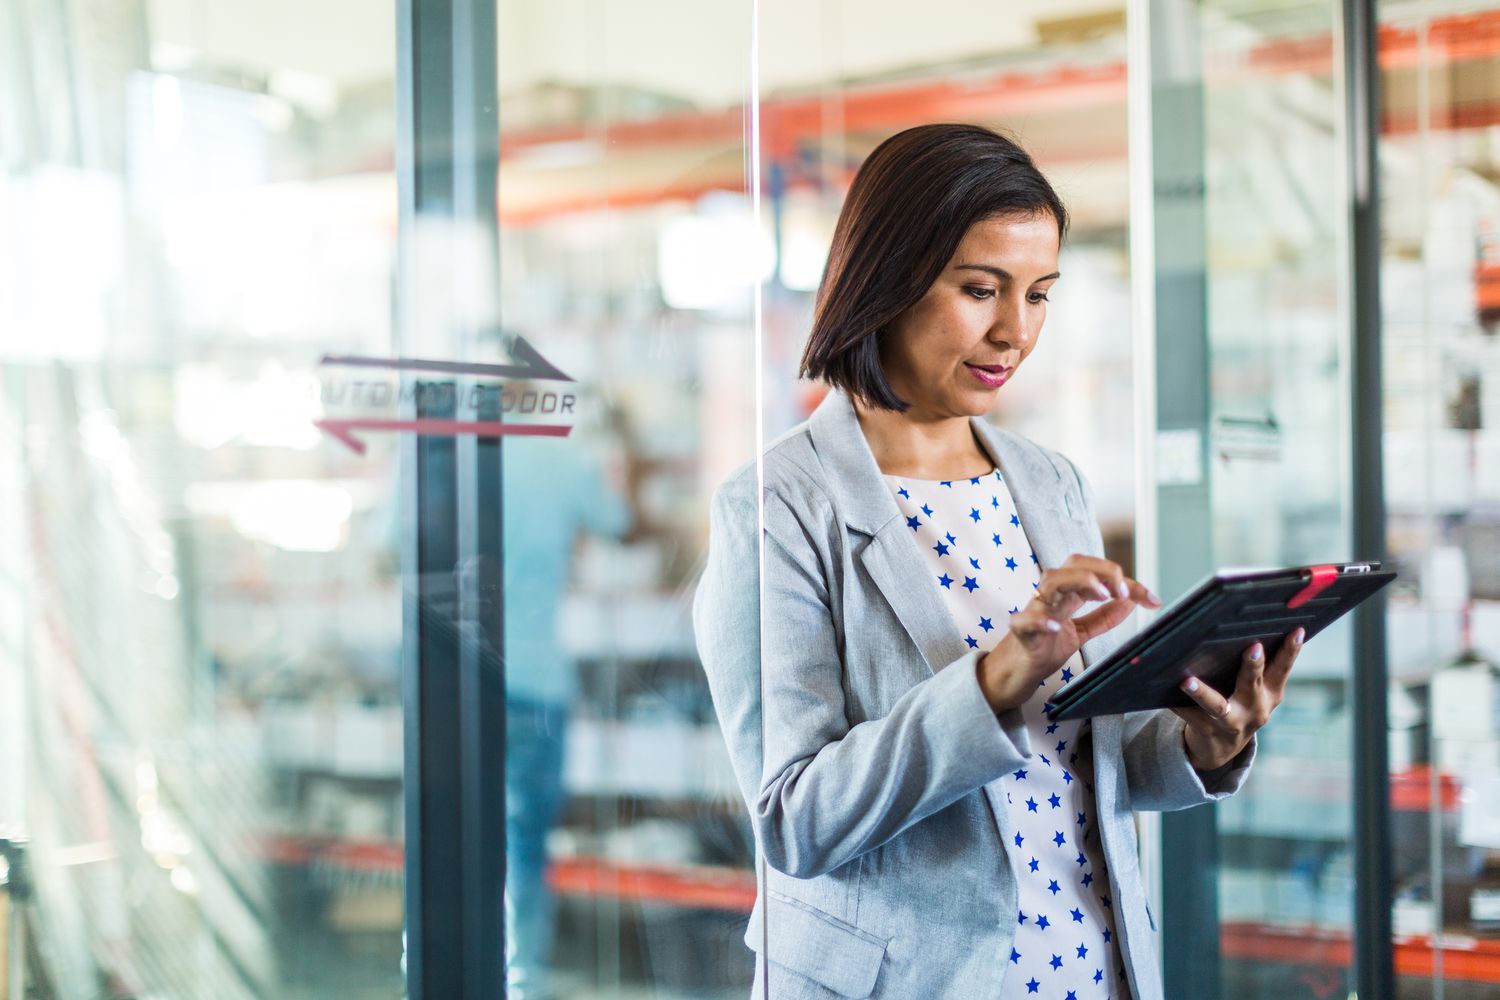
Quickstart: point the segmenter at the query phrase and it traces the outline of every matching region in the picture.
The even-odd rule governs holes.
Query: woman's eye
[[[993,289],[986,288],[979,286],[966,286],[965,291],[976,299],[987,299],[993,297],[994,293]]]
[[[1032,304],[1037,304],[1044,301],[1050,301],[1049,297],[1044,292],[1031,293],[1033,294],[1029,297]]]

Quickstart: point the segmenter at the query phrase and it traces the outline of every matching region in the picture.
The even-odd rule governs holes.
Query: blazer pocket
[[[874,989],[888,942],[812,906],[775,890],[768,890],[766,913],[769,948],[768,960],[810,979],[843,997],[859,1000],[870,997]],[[753,950],[760,951],[760,934],[751,932],[746,939]]]

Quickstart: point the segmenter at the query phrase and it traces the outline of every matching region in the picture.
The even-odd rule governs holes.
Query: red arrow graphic
[[[567,437],[573,428],[569,425],[551,425],[507,423],[496,421],[465,421],[434,419],[408,419],[322,419],[314,421],[315,426],[341,441],[358,455],[366,452],[366,443],[353,434],[353,430],[378,430],[407,431],[428,435],[472,434],[483,437],[524,436]]]

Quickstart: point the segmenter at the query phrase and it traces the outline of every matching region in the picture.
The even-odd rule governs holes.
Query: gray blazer
[[[1019,994],[1018,983],[1001,984],[1017,920],[1017,882],[1002,844],[1012,830],[1006,802],[986,785],[1027,762],[1033,752],[1018,709],[995,715],[977,685],[978,650],[969,650],[935,588],[873,458],[848,396],[834,390],[807,421],[771,443],[764,456],[764,489],[752,461],[729,477],[713,495],[709,557],[693,603],[695,633],[714,703],[765,866],[745,941],[758,954],[754,996],[788,1000],[851,998],[986,1000]],[[1253,760],[1255,744],[1220,770],[1201,776],[1186,759],[1180,719],[1166,711],[1094,718],[1092,725],[1092,776],[1122,955],[1138,1000],[1162,998],[1155,923],[1142,889],[1132,809],[1175,810],[1226,797],[1239,788]],[[975,430],[1004,475],[1041,568],[1057,567],[1073,552],[1104,555],[1090,486],[1066,457],[975,418]],[[1125,638],[1123,625],[1084,644],[1085,666],[1105,656]]]

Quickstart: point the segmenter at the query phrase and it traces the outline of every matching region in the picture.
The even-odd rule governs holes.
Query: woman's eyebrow
[[[955,269],[965,269],[976,270],[988,273],[1001,280],[1010,280],[1013,276],[1004,269],[995,266],[980,264],[958,264]],[[1037,282],[1059,278],[1061,272],[1054,272],[1036,279]]]

